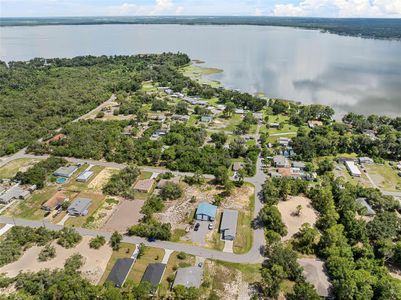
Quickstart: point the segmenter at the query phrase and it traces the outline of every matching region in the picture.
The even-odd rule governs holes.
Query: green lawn
[[[88,189],[88,186],[93,179],[104,169],[104,167],[98,166],[93,166],[90,170],[95,173],[89,178],[87,182],[80,182],[76,181],[76,179],[88,166],[89,165],[85,164],[84,165],[80,167],[68,181],[64,186],[64,187],[67,191],[74,192],[81,192]]]
[[[244,280],[250,283],[260,280],[260,273],[261,265],[259,264],[248,264],[234,263],[217,260],[214,261],[219,265],[225,266],[225,267],[239,270],[242,273]]]
[[[135,263],[129,275],[128,274],[128,279],[130,279],[134,281],[132,282],[138,283],[140,282],[143,275],[147,267],[150,263],[154,263],[161,262],[163,258],[164,254],[164,249],[149,247],[145,247],[145,251],[143,256],[138,259]]]
[[[33,193],[32,196],[25,200],[21,200],[17,207],[13,208],[9,211],[6,212],[7,215],[11,215],[15,217],[33,220],[39,220],[43,218],[45,213],[41,208],[41,205],[45,202],[56,193],[58,187],[54,186],[49,186],[51,187],[46,187],[41,190],[38,190]]]
[[[134,251],[136,247],[135,245],[126,243],[121,243],[120,245],[120,249],[117,251],[113,251],[112,255],[110,258],[104,273],[98,285],[102,285],[106,280],[114,265],[117,260],[117,259],[122,258],[131,257],[131,256]]]
[[[218,211],[216,215],[216,218],[214,224],[215,224],[212,235],[212,240],[208,240],[207,242],[207,246],[210,248],[221,251],[224,249],[225,242],[222,240],[221,239],[221,235],[219,232],[219,228],[222,216],[222,212],[220,211]]]
[[[401,177],[397,175],[397,173],[387,162],[384,164],[379,164],[365,165],[366,169],[367,169],[368,173],[377,186],[387,191],[401,191]]]
[[[13,178],[16,174],[21,168],[25,168],[34,165],[38,160],[27,158],[22,158],[20,159],[14,160],[8,163],[4,166],[0,168],[0,178]]]

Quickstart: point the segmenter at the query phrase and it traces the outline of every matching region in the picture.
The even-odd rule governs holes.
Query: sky
[[[401,0],[121,0],[0,0],[0,17],[43,17],[66,16],[141,16],[182,15],[235,16],[239,15],[248,16],[293,16],[316,17],[372,17],[401,18]]]

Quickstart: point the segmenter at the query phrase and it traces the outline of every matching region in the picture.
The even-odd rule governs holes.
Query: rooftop
[[[129,258],[121,258],[116,261],[109,275],[106,280],[106,281],[110,281],[114,283],[114,285],[118,287],[122,287],[133,265],[134,261],[133,259]]]
[[[141,282],[150,282],[153,286],[157,286],[160,282],[165,270],[166,266],[166,264],[160,263],[153,263],[148,265],[145,271],[141,280]]]
[[[199,204],[197,209],[196,214],[206,215],[211,217],[214,218],[216,214],[217,210],[217,208],[216,206],[206,202],[203,202]]]
[[[139,180],[135,183],[134,188],[135,190],[148,192],[152,188],[154,181],[153,179],[141,179],[143,180]]]
[[[182,285],[188,288],[192,287],[199,288],[202,282],[203,274],[203,269],[199,267],[188,267],[184,268],[179,268],[177,271],[173,286],[174,287],[178,285]]]
[[[80,214],[78,215],[84,214],[84,212],[88,209],[91,204],[92,200],[85,198],[76,198],[68,208],[69,209],[67,209],[70,214]]]

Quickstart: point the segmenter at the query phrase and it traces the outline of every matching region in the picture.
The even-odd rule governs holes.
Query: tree
[[[40,261],[46,261],[50,259],[55,257],[56,253],[56,251],[55,247],[49,244],[47,244],[41,251],[39,254],[38,259]]]
[[[215,178],[215,182],[218,184],[224,185],[229,181],[229,177],[227,168],[223,166],[221,166],[217,168],[214,173]]]
[[[321,298],[317,293],[315,289],[311,284],[304,281],[299,281],[297,282],[296,282],[293,288],[293,292],[291,293],[287,293],[286,295],[286,299],[289,300],[320,300]]]
[[[121,241],[122,241],[123,236],[116,231],[112,234],[112,235],[109,242],[112,249],[115,251],[119,250]]]
[[[199,298],[199,290],[196,288],[192,287],[188,288],[182,285],[176,285],[173,290],[175,297],[174,299],[181,300],[195,300]]]
[[[188,104],[186,102],[182,101],[178,102],[175,108],[175,113],[181,115],[187,115],[188,113]]]
[[[295,249],[304,254],[313,254],[315,251],[317,245],[318,245],[320,237],[319,235],[319,231],[315,228],[311,227],[309,223],[306,223],[301,226],[301,228],[297,234],[295,235],[294,246]]]
[[[77,245],[82,239],[82,237],[75,229],[67,227],[64,227],[59,233],[59,237],[57,241],[58,244],[65,248],[71,248]]]
[[[279,294],[280,290],[280,287],[282,283],[284,278],[286,278],[286,275],[284,271],[282,266],[277,264],[273,264],[268,268],[266,267],[262,268],[262,272],[261,273],[262,277],[261,284],[262,294],[270,298],[277,298]]]
[[[146,245],[145,247],[144,243],[140,243],[138,246],[138,253],[137,257],[138,259],[144,255],[146,249]]]
[[[302,209],[302,205],[297,205],[296,210],[294,214],[296,215],[294,216],[300,216],[301,214]]]
[[[227,137],[223,132],[220,132],[216,133],[212,133],[211,138],[212,142],[215,143],[216,147],[218,148],[222,148],[226,142],[227,141]]]
[[[227,117],[231,117],[233,114],[236,108],[236,105],[232,102],[228,102],[224,105],[226,106],[224,110],[224,116]]]
[[[106,241],[104,237],[102,236],[97,235],[97,236],[91,239],[89,244],[90,248],[97,249],[98,249],[106,243]]]
[[[328,159],[323,159],[325,160],[320,161],[318,166],[317,173],[320,175],[322,175],[328,172],[331,172],[334,168],[334,164],[332,160]]]
[[[282,236],[284,236],[287,234],[287,230],[285,224],[282,222],[280,213],[276,206],[273,206],[265,205],[259,213],[258,218],[259,222],[265,227],[278,233]]]
[[[183,192],[180,186],[179,185],[172,182],[167,182],[162,188],[160,191],[160,195],[163,200],[174,200],[179,198],[182,196]]]

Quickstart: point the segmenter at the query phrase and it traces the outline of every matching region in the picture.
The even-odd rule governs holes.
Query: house
[[[193,287],[195,288],[199,288],[202,282],[203,276],[203,268],[199,267],[195,266],[197,267],[189,267],[181,268],[177,269],[177,270],[173,285],[173,289],[176,286],[181,285],[187,288]]]
[[[166,119],[166,116],[164,115],[159,115],[157,118],[158,121],[162,123],[164,123]]]
[[[172,114],[172,119],[174,120],[183,121],[187,121],[191,118],[190,117],[189,115],[182,115],[174,114],[173,116]]]
[[[298,169],[302,171],[305,169],[305,165],[306,166],[304,162],[294,161],[293,161],[291,165],[293,166],[291,167]]]
[[[358,159],[359,163],[362,164],[372,164],[374,163],[373,159],[372,159],[368,157],[361,157],[359,158]]]
[[[153,186],[154,180],[152,179],[142,179],[144,180],[139,180],[135,183],[134,188],[135,191],[143,193],[149,193],[151,190]]]
[[[92,202],[92,200],[85,198],[76,198],[68,208],[67,211],[70,215],[75,216],[85,216],[88,212],[88,210]]]
[[[232,167],[233,171],[237,172],[238,171],[241,169],[243,169],[244,165],[242,162],[234,162]]]
[[[81,182],[85,182],[94,174],[93,172],[89,170],[86,170],[80,174],[76,179],[76,181]]]
[[[289,138],[283,137],[279,137],[277,141],[279,145],[284,146],[288,146],[291,141],[291,139]]]
[[[28,190],[25,190],[20,187],[19,184],[15,184],[15,185],[8,189],[6,189],[1,192],[0,193],[0,203],[4,203],[5,204],[9,203],[13,200],[18,199],[25,199],[29,197],[30,193]]]
[[[357,198],[356,201],[358,203],[364,207],[366,208],[366,213],[363,215],[368,216],[372,216],[376,215],[376,214],[372,207],[368,204],[367,199],[368,198]]]
[[[224,209],[220,226],[220,231],[222,234],[222,239],[225,240],[234,240],[236,236],[237,227],[238,215],[238,210]]]
[[[151,283],[152,286],[157,286],[160,282],[162,278],[166,268],[166,264],[160,263],[152,263],[147,266],[147,267],[143,276],[141,280],[141,282],[147,282]]]
[[[170,95],[174,93],[174,91],[172,89],[168,88],[167,88],[164,90],[166,94]]]
[[[219,104],[216,106],[218,110],[223,111],[225,110],[226,106],[221,104]]]
[[[345,165],[350,174],[355,177],[360,177],[361,175],[361,173],[359,169],[355,164],[353,161],[345,161]]]
[[[279,155],[273,157],[273,163],[275,167],[282,168],[286,168],[290,167],[290,164],[288,160],[285,156]]]
[[[274,122],[273,123],[269,123],[269,127],[272,128],[276,128],[280,127],[280,123]]]
[[[309,120],[308,122],[308,126],[309,128],[313,128],[317,126],[323,126],[323,122],[316,120]]]
[[[207,115],[205,115],[201,117],[201,122],[208,123],[212,122],[213,118],[214,117]]]
[[[158,129],[152,134],[151,138],[156,139],[160,138],[166,135],[167,134],[167,130],[159,129]]]
[[[275,178],[280,178],[283,176],[278,172],[274,171],[270,171],[269,173],[270,177]]]
[[[363,134],[367,136],[372,140],[376,140],[377,139],[376,135],[376,131],[372,130],[363,130]]]
[[[337,160],[338,163],[341,164],[345,164],[345,162],[350,161],[355,163],[356,161],[357,163],[357,159],[350,157],[338,157]]]
[[[235,114],[241,114],[239,115],[245,114],[245,110],[244,109],[240,109],[238,108],[236,109],[235,110]]]
[[[197,105],[204,106],[208,105],[208,102],[206,101],[197,100],[199,101],[195,101],[196,106]]]
[[[134,264],[135,260],[131,258],[120,258],[119,260],[118,258],[112,269],[106,280],[111,282],[117,287],[122,287],[124,284]]]
[[[67,178],[70,178],[75,172],[78,168],[78,167],[74,165],[75,166],[62,167],[58,168],[53,174],[55,176]]]
[[[51,211],[61,206],[61,205],[67,198],[62,192],[58,192],[55,194],[49,199],[44,203],[42,205],[42,209],[46,211]]]
[[[217,210],[217,207],[211,204],[206,202],[203,202],[199,204],[197,209],[195,218],[198,220],[210,221],[214,221],[215,219],[216,214]]]

